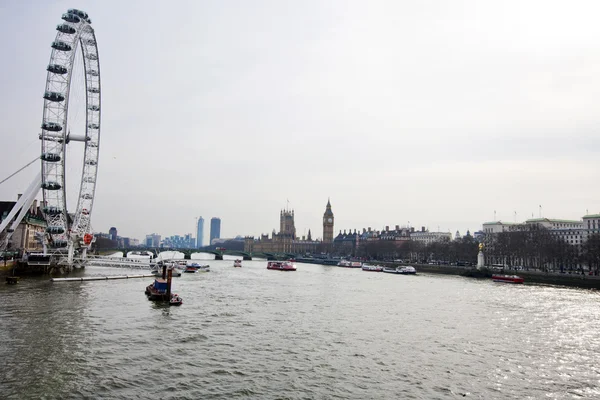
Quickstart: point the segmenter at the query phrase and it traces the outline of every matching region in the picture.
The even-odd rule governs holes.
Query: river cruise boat
[[[383,271],[383,267],[379,266],[367,265],[363,265],[362,268],[363,271],[376,272],[381,272]]]
[[[516,275],[494,275],[496,274],[492,275],[492,279],[494,282],[511,283],[516,284],[520,284],[524,283],[524,278],[520,277]]]
[[[267,269],[273,270],[288,271],[296,271],[296,266],[290,261],[269,261],[267,264]]]
[[[234,262],[233,266],[236,267],[242,267],[242,261],[238,259],[237,258]]]
[[[362,263],[359,261],[340,260],[337,265],[340,267],[351,268],[360,268],[362,267]]]
[[[411,266],[400,266],[395,268],[389,267],[387,267],[383,268],[383,272],[388,273],[396,274],[409,275],[415,275],[417,272],[415,268]]]

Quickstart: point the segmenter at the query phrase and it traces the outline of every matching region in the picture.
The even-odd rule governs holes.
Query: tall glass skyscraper
[[[198,219],[197,226],[197,238],[196,247],[199,248],[203,247],[203,234],[204,224],[204,220],[202,216],[201,215]]]
[[[213,217],[212,219],[211,217],[210,236],[210,243],[208,244],[212,244],[212,240],[216,238],[220,238],[221,219],[217,217]]]

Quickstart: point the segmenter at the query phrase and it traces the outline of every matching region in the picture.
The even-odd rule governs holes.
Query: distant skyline
[[[85,2],[75,5],[89,14],[97,35],[102,79],[102,122],[98,183],[92,218],[93,230],[106,232],[114,225],[122,236],[142,239],[151,231],[167,236],[192,232],[196,215],[219,215],[224,221],[222,237],[268,233],[279,226],[279,209],[294,208],[297,233],[301,236],[311,228],[314,238],[322,237],[322,215],[329,196],[336,217],[334,231],[410,224],[451,233],[481,230],[481,223],[493,220],[514,221],[538,216],[540,204],[545,218],[579,219],[587,212],[600,213],[598,153],[600,149],[600,52],[597,2],[521,1],[486,2],[472,1],[262,1],[190,2]],[[3,2],[0,6],[0,32],[4,36],[1,84],[8,96],[0,97],[0,181],[39,155],[45,71],[61,14],[74,5],[58,1],[40,2]],[[34,165],[0,186],[0,200],[13,200],[24,191],[37,171]],[[82,146],[69,144],[67,175],[69,204],[74,203]],[[82,134],[82,96],[76,92],[84,77],[75,75],[69,115],[73,134]],[[174,9],[183,10],[190,18],[173,18]]]

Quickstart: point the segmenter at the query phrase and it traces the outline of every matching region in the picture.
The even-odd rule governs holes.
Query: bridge
[[[245,260],[251,260],[254,258],[263,258],[269,260],[286,260],[292,258],[296,258],[297,254],[285,253],[246,252],[239,250],[224,250],[179,248],[164,248],[142,247],[129,247],[125,248],[96,249],[103,252],[107,251],[122,252],[126,255],[127,253],[135,251],[138,252],[149,252],[156,255],[162,252],[173,251],[179,252],[184,254],[184,259],[191,259],[191,254],[198,253],[212,254],[215,256],[215,260],[223,260],[223,255],[241,257]]]

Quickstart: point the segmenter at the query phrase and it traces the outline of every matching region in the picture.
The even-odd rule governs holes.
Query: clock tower
[[[334,214],[332,213],[331,206],[329,199],[328,198],[328,202],[326,206],[326,210],[323,217],[323,244],[329,244],[333,243],[334,219]]]

